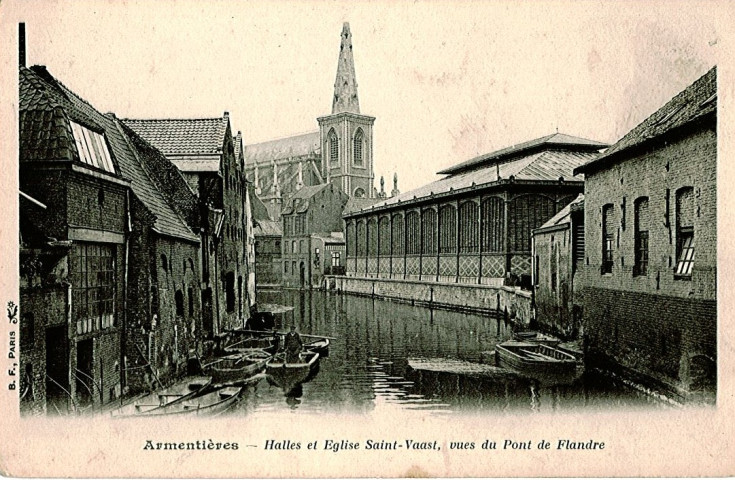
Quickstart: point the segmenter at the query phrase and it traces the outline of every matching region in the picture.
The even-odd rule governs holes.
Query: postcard
[[[729,476],[735,473],[732,433],[731,224],[732,69],[733,7],[725,2],[288,2],[36,0],[1,4],[3,170],[0,281],[0,403],[3,409],[0,472],[12,477],[283,478],[390,477]]]

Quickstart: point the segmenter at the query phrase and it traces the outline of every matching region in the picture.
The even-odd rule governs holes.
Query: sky
[[[234,132],[241,131],[247,144],[319,129],[316,118],[330,112],[343,21],[350,22],[361,112],[376,117],[374,132],[375,185],[383,174],[389,190],[394,171],[398,173],[400,190],[406,191],[437,179],[435,172],[478,155],[558,131],[604,142],[614,142],[717,63],[723,44],[723,26],[732,23],[732,9],[712,3],[562,2],[381,2],[306,1],[302,2],[166,1],[27,1],[20,5],[11,1],[0,6],[3,38],[14,41],[19,20],[26,22],[27,65],[45,64],[51,73],[102,112],[113,112],[120,118],[213,118],[228,110]],[[4,63],[18,60],[5,54]]]

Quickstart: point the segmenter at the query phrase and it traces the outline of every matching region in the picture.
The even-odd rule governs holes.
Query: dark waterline
[[[435,360],[479,362],[482,352],[492,352],[495,344],[511,338],[511,325],[492,317],[419,307],[364,297],[307,291],[286,291],[282,292],[258,292],[258,302],[293,306],[294,310],[277,316],[278,328],[286,328],[294,323],[300,333],[334,336],[327,358],[322,359],[318,373],[307,382],[287,394],[278,387],[264,381],[250,391],[230,413],[234,415],[283,411],[315,413],[368,413],[378,415],[410,410],[430,414],[474,414],[485,412],[491,414],[564,411],[585,409],[603,411],[613,409],[665,408],[664,404],[625,385],[609,376],[586,372],[569,385],[546,386],[534,380],[519,377],[510,372],[498,370],[497,375],[483,376],[431,371],[411,368],[408,361]]]

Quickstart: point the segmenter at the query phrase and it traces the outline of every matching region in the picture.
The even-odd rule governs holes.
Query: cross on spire
[[[332,114],[347,112],[360,114],[356,79],[352,49],[352,38],[350,30],[349,23],[344,22],[341,36],[341,42],[333,101]]]

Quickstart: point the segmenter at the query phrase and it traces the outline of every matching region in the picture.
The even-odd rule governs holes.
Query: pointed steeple
[[[352,40],[349,23],[345,22],[342,30],[340,52],[336,77],[333,101],[332,114],[347,112],[360,114],[357,90],[357,86],[352,48]]]

